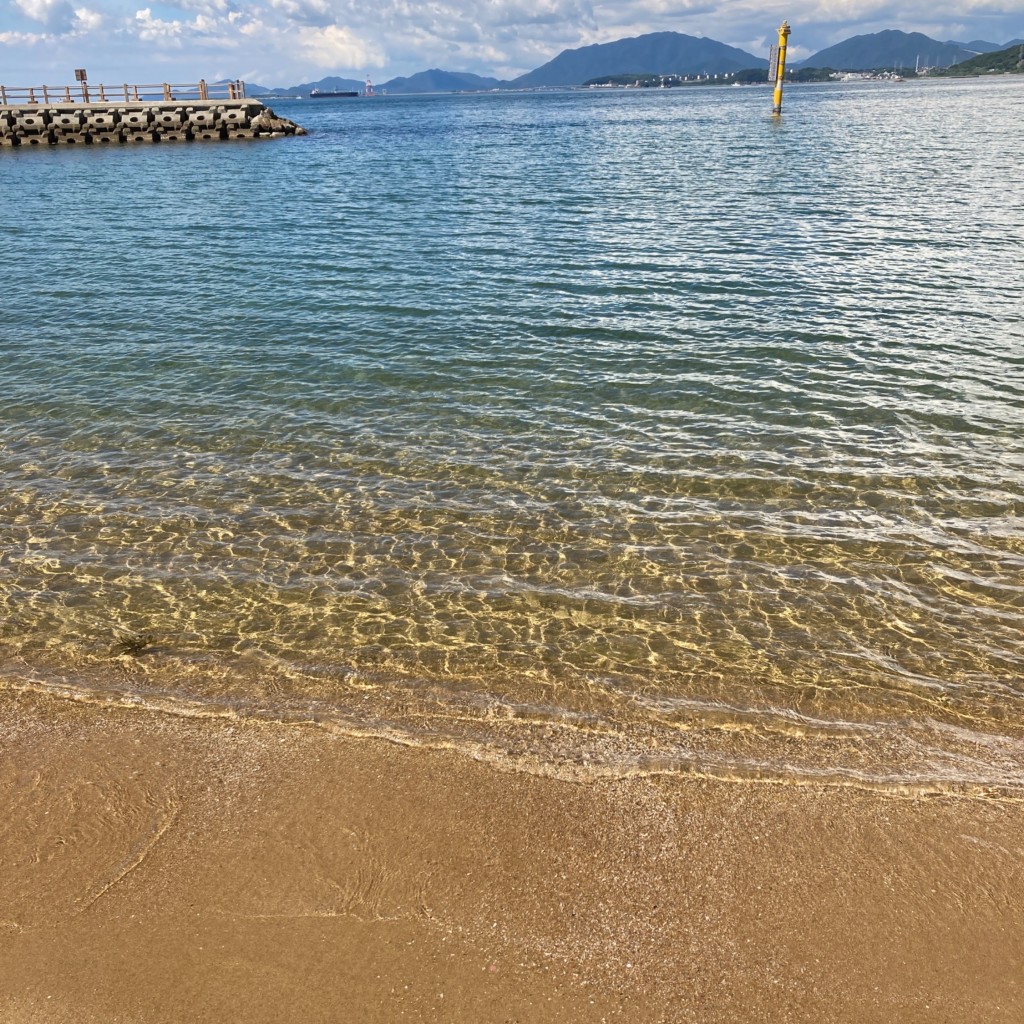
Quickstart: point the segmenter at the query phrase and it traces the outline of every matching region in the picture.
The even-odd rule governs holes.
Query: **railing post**
[[[167,103],[171,101],[171,91],[169,83],[163,83],[163,87],[164,99]]]
[[[89,94],[87,82],[83,80],[82,85],[82,96],[83,102],[88,103],[90,99]]]
[[[65,101],[71,104],[72,100],[71,99],[70,86],[65,86]]]
[[[231,100],[235,99],[235,88],[234,83],[228,82],[228,98]]]
[[[49,98],[48,87],[42,86],[43,92],[44,103],[49,104]]]
[[[105,88],[101,83],[100,87],[100,100],[105,103],[107,100],[105,93]]]
[[[4,86],[0,86],[0,105],[7,106],[7,101],[6,90]]]
[[[127,82],[123,86],[124,93],[124,97],[126,104],[129,100],[129,88]]]
[[[28,102],[32,104],[36,103],[34,88],[30,87],[29,91],[29,95]]]
[[[239,98],[245,99],[245,85],[244,81],[238,80]]]
[[[199,85],[199,98],[204,101],[208,100],[208,94],[207,85],[205,80],[200,80]]]
[[[134,99],[137,103],[139,100],[138,85],[133,87]]]

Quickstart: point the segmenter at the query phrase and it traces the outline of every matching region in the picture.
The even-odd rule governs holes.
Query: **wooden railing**
[[[92,85],[83,81],[72,86],[0,87],[0,106],[64,103],[173,102],[179,100],[237,100],[245,98],[245,83],[239,80],[213,84],[201,80],[197,83],[183,84],[164,83],[147,85]]]

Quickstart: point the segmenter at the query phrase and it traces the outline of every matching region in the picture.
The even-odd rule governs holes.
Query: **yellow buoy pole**
[[[778,31],[778,41],[777,58],[775,62],[775,83],[772,113],[779,116],[782,111],[782,101],[788,38],[791,31],[790,26],[784,21]]]

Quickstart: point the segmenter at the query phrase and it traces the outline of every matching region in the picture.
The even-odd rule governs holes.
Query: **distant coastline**
[[[769,61],[750,52],[704,37],[695,37],[675,32],[659,32],[564,51],[543,65],[510,81],[436,68],[383,82],[377,92],[393,95],[531,90],[539,88],[570,88],[617,82],[619,78],[672,80],[671,85],[728,83],[755,84],[765,76]],[[829,81],[844,73],[873,73],[880,77],[896,75],[904,77],[1015,73],[1024,71],[1024,39],[1017,38],[1001,43],[939,41],[921,34],[890,30],[852,37],[792,64],[790,81]],[[364,89],[362,81],[330,75],[318,81],[291,86],[266,87],[248,84],[249,94],[274,99],[360,95]]]

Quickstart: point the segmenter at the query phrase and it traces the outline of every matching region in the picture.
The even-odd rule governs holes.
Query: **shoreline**
[[[870,721],[831,720],[794,708],[693,703],[688,717],[667,718],[663,732],[655,736],[656,718],[635,732],[627,722],[604,718],[601,710],[567,712],[560,721],[557,708],[497,697],[495,705],[480,704],[477,693],[448,692],[450,704],[442,709],[433,692],[418,702],[413,690],[387,691],[377,679],[373,702],[365,688],[335,700],[308,694],[291,701],[266,691],[257,697],[242,697],[236,685],[218,694],[172,684],[176,665],[147,665],[140,676],[136,660],[127,656],[96,663],[70,677],[51,666],[49,674],[24,666],[25,675],[0,672],[0,691],[109,709],[200,721],[319,731],[341,738],[379,741],[426,751],[452,751],[498,770],[576,783],[663,779],[850,790],[911,799],[939,797],[1024,803],[1020,771],[1024,741],[1011,730],[968,732],[928,716],[915,724],[909,717]],[[687,741],[673,745],[673,725]],[[818,740],[825,751],[816,757],[811,740]]]
[[[184,719],[7,690],[0,692],[0,971],[6,980],[0,1015],[12,1024],[71,1021],[300,1020],[599,1021],[1017,1021],[1024,1012],[1019,966],[1024,957],[1024,811],[1019,804],[943,797],[901,798],[855,790],[664,777],[580,783],[500,770],[462,754],[251,722]]]

